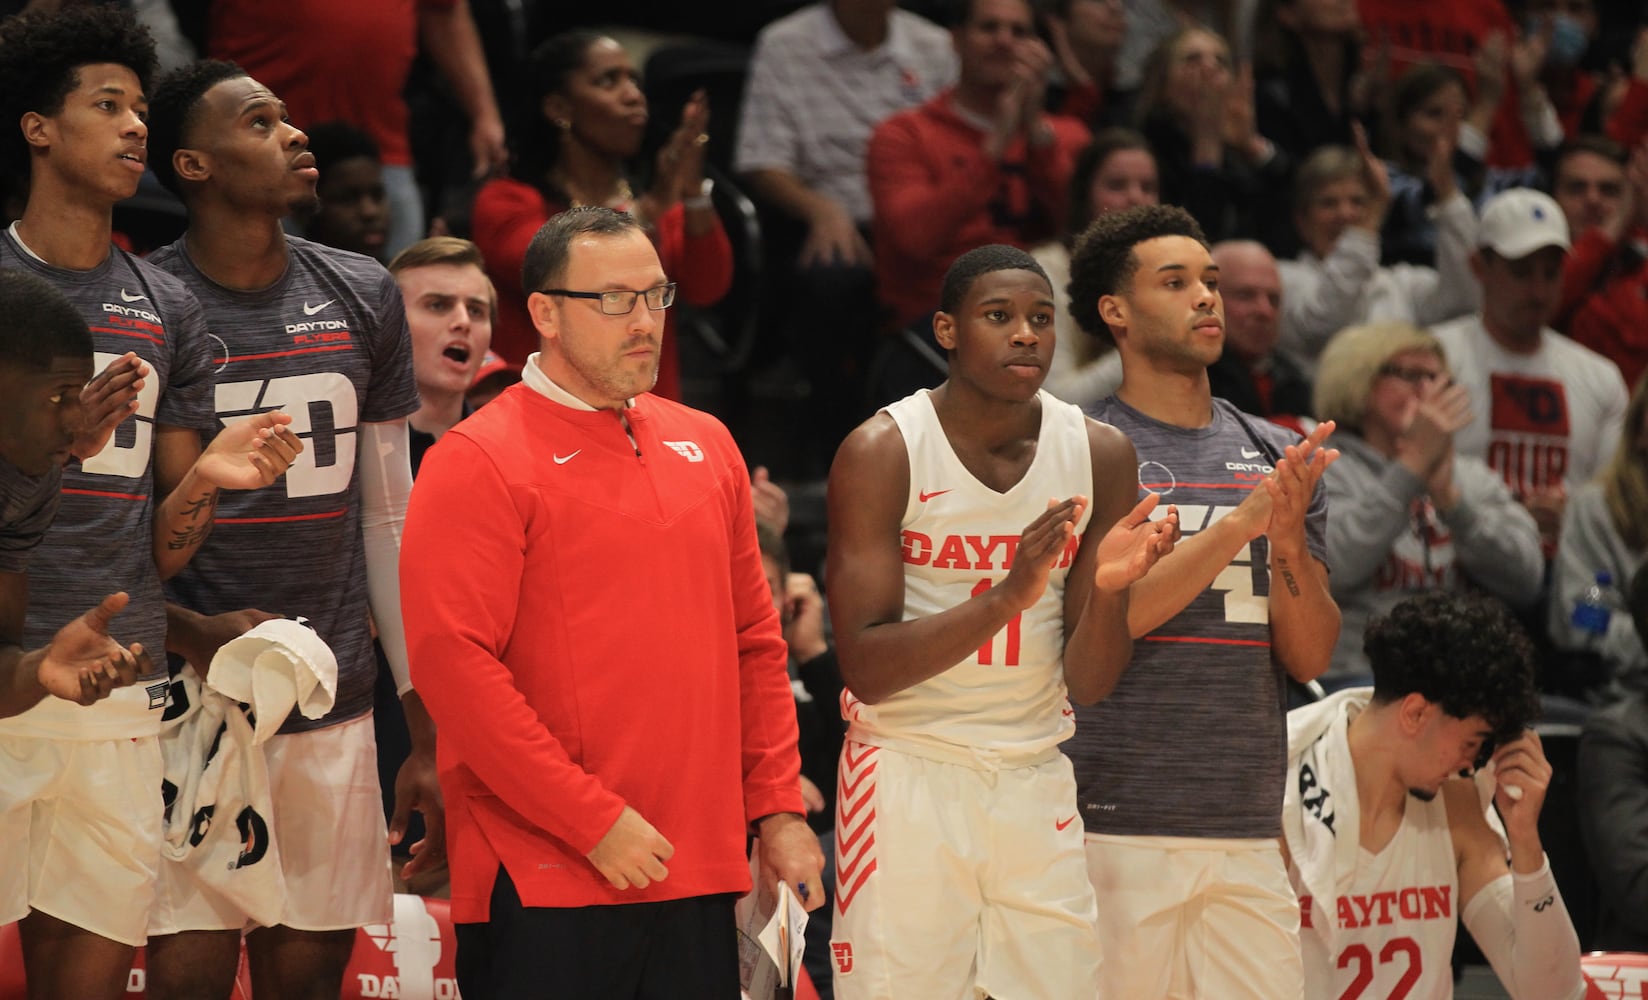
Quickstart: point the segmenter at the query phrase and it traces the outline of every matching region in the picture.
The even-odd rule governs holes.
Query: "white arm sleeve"
[[[361,486],[361,520],[364,543],[369,602],[380,641],[400,696],[412,689],[401,607],[398,564],[404,525],[412,481],[407,420],[361,423],[357,470]]]
[[[1484,886],[1466,905],[1462,915],[1466,926],[1509,994],[1516,1000],[1580,1000],[1585,994],[1578,939],[1546,858],[1540,871],[1529,875],[1507,874]]]

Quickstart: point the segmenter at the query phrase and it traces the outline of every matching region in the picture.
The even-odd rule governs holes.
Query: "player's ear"
[[[1424,729],[1434,706],[1422,695],[1416,692],[1409,692],[1398,704],[1398,718],[1405,734],[1416,735]]]
[[[47,118],[37,112],[30,111],[23,114],[19,123],[25,142],[32,147],[41,148],[46,148],[50,146],[49,122]]]
[[[1112,295],[1104,295],[1099,298],[1097,308],[1100,319],[1113,329],[1126,328],[1127,310],[1125,301],[1118,296]]]
[[[172,167],[179,181],[203,182],[209,179],[211,173],[209,163],[198,151],[184,148],[180,148],[174,151],[172,158]]]
[[[955,349],[957,337],[956,321],[952,315],[943,311],[935,312],[932,322],[935,341],[947,351]]]

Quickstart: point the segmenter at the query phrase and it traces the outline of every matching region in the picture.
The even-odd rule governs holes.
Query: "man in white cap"
[[[1482,312],[1435,327],[1456,380],[1470,391],[1474,420],[1454,436],[1457,454],[1480,457],[1503,476],[1508,487],[1536,516],[1548,557],[1553,548],[1568,489],[1590,480],[1614,452],[1627,400],[1626,388],[1616,364],[1547,327],[1559,304],[1563,272],[1571,247],[1567,222],[1560,207],[1548,195],[1520,187],[1499,193],[1483,207],[1472,270],[1481,290]]]

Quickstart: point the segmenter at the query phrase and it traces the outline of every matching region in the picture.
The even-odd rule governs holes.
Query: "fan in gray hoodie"
[[[1342,610],[1342,626],[1329,671],[1322,679],[1329,688],[1368,683],[1369,666],[1362,650],[1364,625],[1411,594],[1434,589],[1477,589],[1520,608],[1538,598],[1543,568],[1538,529],[1533,517],[1512,497],[1500,477],[1479,460],[1454,453],[1453,434],[1472,419],[1466,389],[1451,382],[1442,347],[1429,332],[1405,323],[1382,323],[1349,328],[1335,336],[1322,356],[1315,391],[1316,416],[1339,424],[1335,439],[1343,456],[1324,475],[1330,506],[1327,538],[1333,596]]]

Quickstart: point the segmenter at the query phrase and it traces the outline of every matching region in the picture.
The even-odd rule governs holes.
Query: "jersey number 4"
[[[1014,615],[1005,628],[1006,646],[1003,666],[1016,667],[1020,665],[1020,656],[1022,617],[1021,613]],[[993,651],[996,637],[992,636],[987,642],[979,647],[977,661],[980,665],[989,666],[993,664]],[[977,597],[990,589],[993,584],[992,578],[983,578],[975,585],[970,596]]]
[[[1400,955],[1405,956],[1406,969],[1383,1000],[1405,1000],[1422,973],[1421,952],[1416,941],[1405,936],[1387,941],[1379,952],[1378,961],[1380,965],[1389,964]],[[1368,945],[1357,943],[1349,946],[1340,954],[1337,963],[1338,969],[1345,969],[1354,964],[1356,968],[1355,977],[1340,996],[1338,1000],[1360,1000],[1376,976],[1373,955]]]
[[[1223,620],[1227,623],[1266,625],[1269,621],[1268,597],[1258,594],[1256,588],[1256,573],[1268,574],[1268,567],[1260,554],[1260,543],[1256,540],[1251,542],[1222,569],[1208,587],[1210,594],[1197,598],[1200,602],[1221,594]],[[1234,505],[1179,504],[1181,531],[1186,538],[1205,530],[1235,510]]]
[[[348,487],[355,468],[358,411],[355,385],[341,373],[323,372],[263,380],[219,383],[216,388],[216,411],[224,425],[275,408],[292,416],[291,431],[304,442],[304,450],[284,475],[289,498],[342,494]]]

